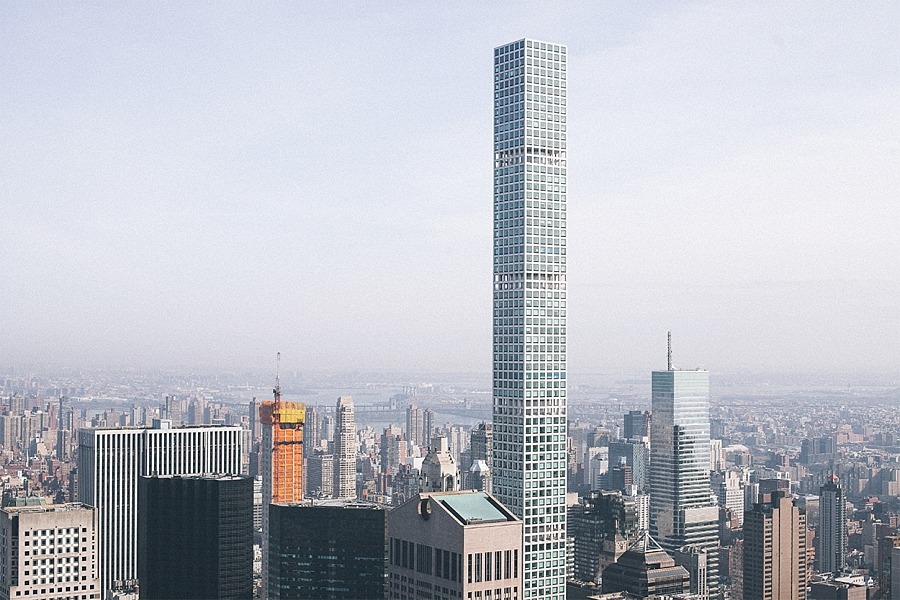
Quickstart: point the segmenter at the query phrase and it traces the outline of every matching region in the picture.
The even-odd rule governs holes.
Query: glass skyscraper
[[[706,575],[692,573],[692,591],[704,597],[715,597],[718,591],[718,508],[711,495],[709,470],[710,456],[709,372],[700,370],[688,371],[671,369],[652,372],[652,410],[650,456],[650,533],[670,554],[687,546],[706,552]]]
[[[565,598],[566,478],[567,391],[566,386],[566,88],[567,54],[565,46],[525,39],[501,46],[494,50],[494,215],[493,296],[493,492],[515,514],[523,518],[524,598]]]

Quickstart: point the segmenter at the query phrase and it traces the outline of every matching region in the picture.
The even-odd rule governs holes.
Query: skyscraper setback
[[[524,39],[494,49],[494,239],[493,262],[493,489],[497,498],[524,521],[524,598],[565,598],[566,490],[566,384],[566,46]]]

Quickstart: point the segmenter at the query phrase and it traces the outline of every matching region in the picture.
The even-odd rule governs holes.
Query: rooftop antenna
[[[280,375],[280,364],[281,356],[280,352],[277,352],[276,357],[276,370],[275,387],[273,391],[275,400],[275,402],[280,402],[281,398]]]
[[[671,331],[667,331],[667,371],[673,371],[672,354],[672,338]]]

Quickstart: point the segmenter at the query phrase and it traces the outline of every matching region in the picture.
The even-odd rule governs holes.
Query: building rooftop
[[[455,493],[433,493],[429,496],[439,502],[464,523],[468,524],[510,521],[518,520],[490,495],[484,492],[459,492]]]
[[[9,513],[37,513],[60,512],[80,510],[93,510],[81,503],[48,504],[40,503],[42,504],[34,504],[11,506],[3,506],[2,511]]]
[[[51,498],[40,496],[29,496],[25,497],[17,496],[13,496],[8,498],[4,499],[3,506],[4,508],[11,507],[24,507],[47,506],[54,504]]]
[[[228,481],[248,479],[252,478],[248,475],[221,473],[206,473],[202,474],[176,475],[169,474],[163,475],[154,474],[152,475],[142,475],[141,478],[170,479],[195,480],[205,480]]]
[[[381,504],[357,499],[337,499],[333,498],[317,499],[310,498],[297,502],[278,502],[273,504],[280,506],[289,506],[309,508],[320,508],[324,507],[337,508],[360,509],[383,509],[388,508]]]
[[[241,425],[209,424],[187,425],[172,426],[170,420],[164,420],[154,419],[153,425],[145,426],[119,426],[81,427],[78,431],[148,431],[171,430],[176,431],[187,430],[210,429],[241,429]]]

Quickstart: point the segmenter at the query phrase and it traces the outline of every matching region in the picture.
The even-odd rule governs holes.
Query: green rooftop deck
[[[508,521],[514,520],[513,516],[503,511],[485,492],[474,492],[476,493],[431,494],[435,500],[439,501],[461,520],[467,524]]]

